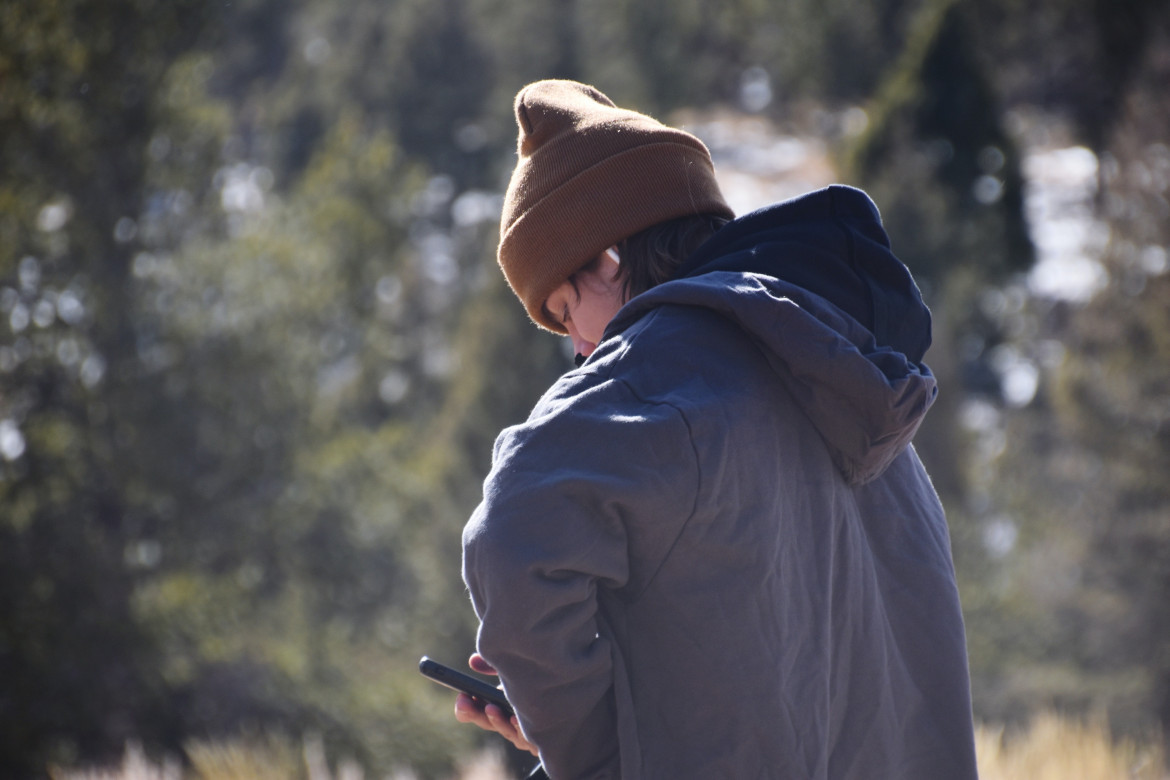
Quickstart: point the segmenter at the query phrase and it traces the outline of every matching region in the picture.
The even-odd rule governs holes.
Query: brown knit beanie
[[[716,183],[710,153],[700,140],[686,132],[668,127],[643,114],[618,108],[605,95],[591,86],[567,80],[543,80],[524,87],[516,96],[514,107],[519,128],[518,161],[507,190],[502,216],[498,260],[509,283],[536,324],[563,334],[566,329],[541,311],[546,298],[573,274],[610,246],[655,224],[684,216],[710,214],[734,218]]]

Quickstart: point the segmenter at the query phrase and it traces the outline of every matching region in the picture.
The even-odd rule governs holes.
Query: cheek
[[[621,306],[617,303],[609,300],[598,300],[578,317],[578,323],[584,337],[596,344],[600,341],[606,327]]]

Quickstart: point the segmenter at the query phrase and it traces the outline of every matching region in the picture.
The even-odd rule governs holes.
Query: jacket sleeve
[[[527,423],[507,430],[497,439],[492,470],[485,483],[484,498],[464,530],[464,577],[481,623],[477,650],[497,669],[526,736],[538,747],[550,777],[617,777],[619,755],[613,681],[613,641],[599,615],[599,592],[634,588],[653,571],[694,509],[699,474],[689,430],[680,412],[670,405],[640,402],[623,383],[608,382],[566,402],[542,404]]]

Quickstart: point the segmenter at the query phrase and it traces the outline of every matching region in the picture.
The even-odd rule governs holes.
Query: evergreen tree
[[[1064,347],[1045,378],[1037,404],[1006,416],[1006,446],[994,465],[997,494],[994,508],[1018,528],[1019,543],[997,572],[1002,631],[1000,681],[987,709],[1000,716],[1033,701],[1108,713],[1117,730],[1141,735],[1155,722],[1170,737],[1170,623],[1165,605],[1170,597],[1170,494],[1164,476],[1170,468],[1170,271],[1165,250],[1170,241],[1164,195],[1170,176],[1170,154],[1161,142],[1170,112],[1163,90],[1170,35],[1158,35],[1122,103],[1125,107],[1110,142],[1100,201],[1111,237],[1103,258],[1110,283],[1083,307],[1033,305],[1039,335]]]
[[[164,705],[152,641],[134,617],[132,558],[152,552],[134,545],[151,487],[123,470],[122,462],[138,445],[139,424],[155,423],[135,403],[160,391],[144,367],[134,326],[130,274],[154,120],[154,96],[164,72],[214,19],[205,4],[190,2],[103,3],[80,0],[6,3],[0,13],[0,210],[0,296],[6,320],[0,334],[0,436],[3,440],[0,492],[0,599],[5,606],[0,628],[0,721],[0,774],[17,778],[39,772],[47,761],[108,756],[130,737],[175,740],[172,715]]]

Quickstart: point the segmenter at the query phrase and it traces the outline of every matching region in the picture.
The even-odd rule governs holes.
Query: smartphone
[[[514,711],[502,690],[491,685],[486,681],[446,666],[423,655],[419,663],[419,671],[425,676],[453,690],[466,693],[483,703],[490,703],[499,707],[510,718]]]

